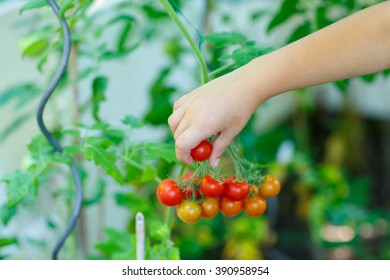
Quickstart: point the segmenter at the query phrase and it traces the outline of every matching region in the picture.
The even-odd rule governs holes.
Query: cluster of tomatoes
[[[177,206],[177,216],[184,222],[189,223],[193,223],[197,221],[202,217],[209,218],[216,216],[219,211],[225,216],[232,217],[237,215],[244,211],[246,215],[254,217],[262,215],[266,209],[267,204],[265,199],[276,196],[280,191],[280,183],[275,177],[268,175],[262,178],[260,187],[254,184],[250,185],[247,181],[239,180],[234,176],[222,178],[215,178],[209,174],[200,177],[197,173],[190,172],[186,174],[177,182],[171,179],[167,179],[161,182],[157,189],[157,196],[160,202],[165,205],[171,207]],[[195,161],[201,161],[207,160],[210,156],[212,151],[212,147],[211,143],[205,140],[192,150],[191,155]]]

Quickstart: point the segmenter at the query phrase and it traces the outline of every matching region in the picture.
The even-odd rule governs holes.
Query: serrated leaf
[[[36,195],[38,186],[37,181],[28,174],[24,173],[20,171],[16,171],[15,173],[0,180],[8,184],[7,191],[7,207],[10,208],[14,207],[18,204],[22,202],[25,197],[32,195]]]
[[[148,143],[146,144],[145,145],[145,149],[148,155],[148,157],[156,159],[160,158],[168,162],[173,163],[178,162],[177,158],[176,157],[174,144],[170,144],[152,143]]]
[[[213,33],[205,35],[204,38],[207,41],[212,43],[217,47],[222,47],[234,45],[240,45],[245,46],[247,41],[246,37],[242,34],[237,32],[230,32],[232,33],[227,32],[224,32],[220,33]]]
[[[144,168],[143,174],[141,178],[141,183],[145,183],[149,182],[154,181],[157,175],[158,174],[156,169],[153,167],[149,165],[146,165],[145,170]]]
[[[103,168],[107,174],[117,181],[119,184],[123,184],[123,178],[121,173],[119,169],[116,165],[116,158],[113,153],[107,151],[98,145],[94,145],[88,142],[83,149],[83,153],[86,159],[92,161],[97,165]]]
[[[35,9],[43,7],[47,5],[47,1],[45,0],[29,0],[26,4],[25,3],[19,11],[20,14],[27,10]]]
[[[0,248],[11,245],[17,244],[18,242],[16,237],[11,237],[9,238],[0,238]]]
[[[99,117],[100,108],[100,104],[104,101],[106,100],[105,95],[105,93],[107,89],[107,85],[108,81],[107,77],[102,76],[98,76],[100,77],[96,77],[93,81],[92,89],[92,114],[94,118],[96,121],[100,121],[100,115]]]

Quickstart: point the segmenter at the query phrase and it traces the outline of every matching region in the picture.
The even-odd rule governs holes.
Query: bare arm
[[[169,119],[169,124],[176,141],[176,154],[179,160],[188,164],[192,164],[190,152],[200,141],[214,135],[218,135],[213,144],[214,148],[210,161],[213,166],[217,165],[220,158],[227,146],[242,129],[258,106],[268,98],[290,90],[311,86],[381,71],[390,67],[390,1],[386,1],[355,14],[287,46],[262,57],[258,58],[241,68],[217,79],[195,90],[179,99],[175,104],[173,113]]]

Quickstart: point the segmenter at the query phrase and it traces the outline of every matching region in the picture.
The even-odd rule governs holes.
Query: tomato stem
[[[208,82],[209,80],[207,65],[204,58],[201,53],[195,42],[191,36],[188,30],[181,21],[178,16],[174,9],[172,7],[168,0],[159,0],[162,5],[170,17],[180,30],[183,35],[189,44],[193,52],[196,57],[198,62],[201,69],[201,83],[204,84]]]

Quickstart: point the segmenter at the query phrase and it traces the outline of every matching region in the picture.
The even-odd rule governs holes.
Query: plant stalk
[[[201,83],[204,84],[208,82],[209,80],[208,72],[207,67],[205,60],[195,42],[191,36],[188,30],[181,21],[178,16],[174,9],[172,7],[168,0],[159,0],[163,7],[170,17],[180,30],[183,35],[189,44],[193,52],[196,57],[200,67],[201,71]]]

